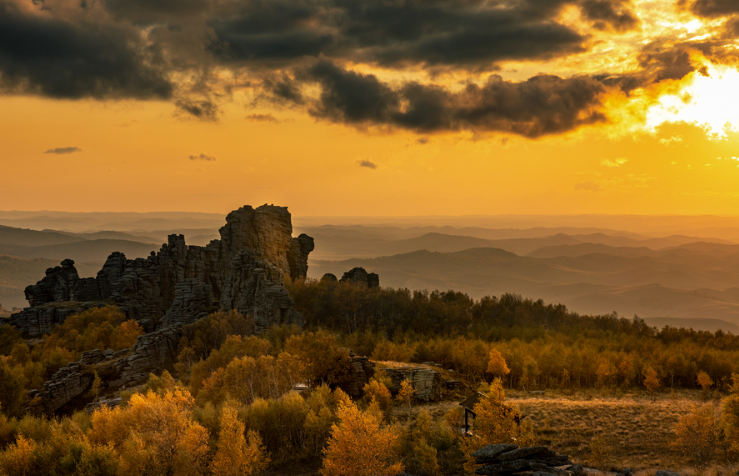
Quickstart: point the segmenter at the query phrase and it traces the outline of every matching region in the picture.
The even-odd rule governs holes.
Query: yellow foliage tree
[[[206,429],[191,419],[193,400],[190,393],[178,386],[173,390],[167,390],[161,395],[149,390],[145,395],[135,394],[131,397],[128,408],[103,409],[92,416],[92,429],[88,435],[92,444],[109,445],[117,449],[121,456],[120,470],[123,474],[140,476],[168,474],[174,476],[197,476],[205,473],[208,449],[208,433]]]
[[[697,375],[697,383],[701,386],[702,390],[702,394],[704,401],[707,400],[710,388],[714,382],[706,372],[701,370]]]
[[[653,399],[653,404],[655,401],[655,391],[660,387],[660,383],[658,375],[656,371],[651,367],[646,370],[644,384],[652,395]]]
[[[730,395],[723,400],[721,415],[726,440],[731,450],[735,452],[739,452],[739,374],[734,373],[732,376],[732,384],[730,388]]]
[[[386,411],[392,400],[392,396],[385,383],[374,378],[372,378],[363,388],[364,398],[369,402],[374,399],[379,405],[382,411]]]
[[[24,476],[33,474],[32,466],[33,460],[33,453],[37,446],[34,440],[25,438],[22,434],[19,434],[15,443],[9,446],[4,452],[0,453],[0,473],[4,476]]]
[[[237,411],[232,402],[227,402],[222,409],[220,421],[221,428],[219,434],[216,453],[211,466],[213,476],[252,476],[262,473],[267,467],[269,460],[259,435],[253,431],[249,431],[247,437],[244,436],[245,425],[237,419]]]
[[[331,435],[328,442],[321,472],[323,476],[394,476],[403,471],[402,463],[396,462],[394,447],[398,437],[392,429],[381,427],[380,422],[374,415],[359,410],[355,404],[349,402],[340,404],[338,411],[339,422],[333,425],[331,429]]]
[[[416,393],[416,390],[408,380],[403,380],[401,383],[400,389],[396,397],[401,403],[407,406],[408,412],[407,417],[409,421],[411,417],[412,403],[413,399]]]
[[[492,349],[489,354],[489,359],[488,363],[487,372],[501,379],[509,374],[510,370],[505,360],[501,354],[497,349]]]
[[[475,415],[472,427],[474,438],[462,437],[460,443],[466,458],[465,469],[474,473],[475,463],[471,453],[489,444],[512,443],[521,446],[533,445],[535,437],[532,428],[525,422],[521,422],[522,416],[518,409],[505,403],[505,393],[501,379],[496,378],[490,385],[487,392],[473,408]]]
[[[705,466],[711,461],[717,444],[718,425],[719,421],[711,404],[701,406],[693,404],[688,413],[680,417],[675,428],[676,440],[672,443],[673,447],[696,462],[698,466]]]

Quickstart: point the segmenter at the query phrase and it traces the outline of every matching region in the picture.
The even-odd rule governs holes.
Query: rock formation
[[[402,381],[406,380],[410,382],[413,387],[416,391],[415,398],[421,401],[439,401],[443,396],[442,392],[446,385],[441,373],[425,367],[395,367],[393,368],[385,368],[381,370],[388,379],[390,384],[388,388],[393,395],[397,395],[400,390]]]
[[[367,273],[365,269],[361,267],[356,267],[345,273],[340,281],[343,282],[349,282],[364,285],[370,288],[375,287],[379,287],[379,276],[374,273]]]
[[[169,327],[152,333],[139,336],[135,345],[131,348],[114,352],[110,349],[102,352],[98,349],[83,353],[79,362],[73,362],[58,370],[44,385],[42,391],[32,390],[28,395],[32,401],[31,408],[34,413],[54,414],[74,400],[87,394],[92,385],[96,371],[103,381],[102,391],[118,390],[132,387],[146,382],[151,372],[158,373],[164,370],[173,371],[177,355],[177,348],[183,329],[176,327]]]
[[[356,398],[360,397],[363,393],[362,389],[367,382],[374,376],[375,368],[375,364],[366,357],[359,357],[350,350],[351,365],[351,369],[348,375],[336,385],[350,396]]]
[[[137,320],[147,332],[190,323],[217,309],[228,311],[234,309],[255,319],[258,331],[280,322],[302,324],[302,316],[293,309],[293,303],[283,285],[285,274],[294,279],[306,277],[308,256],[314,247],[313,239],[305,234],[293,239],[291,217],[286,208],[268,205],[255,208],[246,206],[232,212],[226,218],[226,225],[220,229],[221,240],[214,240],[206,246],[187,246],[183,235],[171,235],[159,251],[146,258],[128,259],[121,253],[113,252],[95,278],[80,278],[72,260],[64,260],[59,267],[48,269],[44,278],[35,285],[28,286],[25,291],[30,307],[12,316],[11,322],[29,337],[39,337],[70,315],[92,307],[114,303],[130,318]]]
[[[486,475],[532,474],[531,470],[540,476],[551,475],[574,475],[576,471],[568,471],[566,467],[573,464],[566,455],[559,455],[543,446],[527,447],[520,448],[511,444],[493,444],[471,453],[477,464],[483,465],[475,470],[475,474]]]

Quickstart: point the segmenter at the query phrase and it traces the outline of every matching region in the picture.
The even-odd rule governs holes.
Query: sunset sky
[[[738,214],[739,200],[739,0],[36,0],[0,0],[0,172],[0,210],[10,210],[226,212],[244,204],[278,203],[301,215],[440,215],[526,213]]]

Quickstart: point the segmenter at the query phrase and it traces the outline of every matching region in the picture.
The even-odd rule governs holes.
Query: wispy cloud
[[[364,160],[357,161],[357,163],[360,167],[364,167],[372,169],[377,169],[378,165],[367,159],[362,159]]]
[[[201,153],[201,154],[194,155],[190,155],[189,158],[190,160],[195,161],[197,160],[202,161],[214,162],[218,159],[214,156],[212,156]]]
[[[616,159],[611,160],[609,159],[605,159],[601,161],[601,165],[611,168],[616,167],[618,167],[624,164],[629,160],[625,158],[618,158]]]
[[[264,122],[280,122],[279,120],[275,118],[272,114],[251,114],[246,116],[246,119],[251,121]]]
[[[56,155],[70,154],[76,152],[82,151],[83,150],[79,147],[74,146],[76,147],[64,147],[49,149],[44,152],[47,154],[58,154]]]
[[[589,182],[584,182],[580,183],[575,184],[575,190],[588,191],[595,192],[599,192],[603,190],[597,183]]]

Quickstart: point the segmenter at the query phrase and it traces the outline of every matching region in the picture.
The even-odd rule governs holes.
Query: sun
[[[709,135],[715,138],[725,138],[728,132],[739,130],[739,72],[730,66],[716,65],[705,63],[707,74],[702,74],[696,71],[685,78],[684,85],[678,93],[662,95],[655,104],[648,109],[646,117],[646,127],[652,131],[662,124],[670,122],[683,122],[703,127]]]

